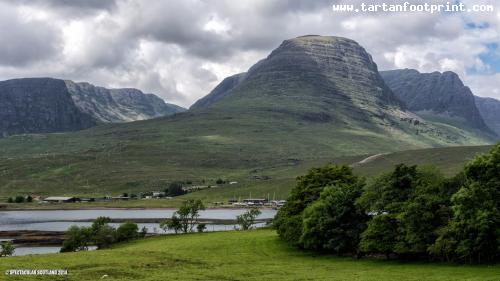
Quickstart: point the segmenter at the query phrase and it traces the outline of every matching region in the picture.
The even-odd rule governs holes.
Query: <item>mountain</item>
[[[475,102],[478,109],[487,126],[493,130],[499,137],[500,135],[500,101],[496,99],[492,98],[481,97],[475,96]]]
[[[253,66],[245,73],[227,78],[208,95],[193,105],[190,110],[174,115],[142,121],[98,126],[86,130],[64,134],[14,136],[0,140],[0,166],[4,172],[0,178],[0,195],[14,192],[30,192],[77,195],[82,194],[138,193],[142,191],[161,190],[172,181],[192,182],[197,185],[215,185],[218,178],[237,181],[238,185],[219,186],[214,194],[228,198],[253,195],[267,198],[268,193],[285,195],[293,184],[296,176],[302,174],[309,168],[333,161],[340,163],[360,161],[370,155],[419,148],[487,144],[492,141],[474,131],[422,118],[410,111],[386,84],[380,75],[377,66],[365,49],[353,40],[339,37],[303,36],[286,40],[265,58]],[[223,198],[212,197],[207,190],[204,194],[214,202]]]
[[[70,81],[65,81],[68,90],[77,107],[82,111],[94,117],[98,122],[109,123],[116,123],[150,119],[169,115],[185,111],[184,108],[171,104],[166,103],[158,97],[152,94],[145,94],[139,90],[131,88],[119,89],[107,89],[102,87],[98,87],[88,83],[77,83]]]
[[[0,138],[15,134],[34,133],[44,133],[74,131],[88,128],[100,123],[109,123],[124,122],[148,119],[173,114],[184,110],[174,105],[167,104],[161,99],[151,94],[144,94],[140,91],[135,89],[107,89],[86,83],[79,83],[49,78],[26,78],[0,81]]]
[[[245,79],[246,73],[240,73],[226,78],[218,85],[206,96],[200,99],[193,104],[189,109],[205,108],[225,97],[225,95],[238,85]]]
[[[412,69],[403,69],[399,70],[382,71],[381,74],[387,84],[399,98],[407,105],[408,109],[427,119],[434,120],[462,128],[470,128],[479,130],[488,134],[494,134],[491,129],[487,126],[476,106],[474,95],[468,87],[464,85],[457,74],[449,71],[441,73],[440,72],[422,73]]]

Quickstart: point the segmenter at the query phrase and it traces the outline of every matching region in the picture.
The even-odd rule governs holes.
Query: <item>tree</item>
[[[32,196],[28,195],[26,198],[26,202],[31,203],[33,200]]]
[[[14,203],[14,199],[11,197],[9,197],[7,201],[7,203]]]
[[[182,183],[178,182],[171,182],[168,187],[165,191],[166,196],[168,196],[173,197],[182,195],[186,193],[183,189],[183,187]]]
[[[396,220],[392,215],[385,214],[381,214],[376,216],[369,221],[366,230],[361,234],[360,249],[361,251],[371,253],[380,253],[385,254],[388,259],[390,255],[394,251],[397,241],[398,232]]]
[[[160,223],[160,227],[165,231],[172,230],[177,234],[182,231],[182,225],[180,220],[178,216],[174,214],[170,220],[166,220]]]
[[[63,243],[62,247],[60,251],[63,252],[70,252],[74,251],[87,250],[92,241],[92,232],[91,228],[85,227],[79,227],[73,224],[66,232],[66,238]]]
[[[180,230],[184,233],[193,232],[194,226],[198,224],[199,213],[201,210],[205,210],[205,206],[203,204],[201,200],[197,200],[189,199],[191,200],[184,201],[179,209],[174,213],[169,221],[162,222],[161,227],[164,229],[169,229],[174,230],[177,234]]]
[[[96,232],[93,233],[93,240],[98,249],[102,249],[110,247],[113,243],[117,242],[116,235],[116,229],[112,227],[107,224],[105,224],[97,228]]]
[[[130,222],[125,222],[118,227],[116,231],[116,238],[117,242],[127,241],[138,238],[138,226],[136,223]]]
[[[383,174],[375,179],[366,189],[359,201],[375,218],[369,222],[366,234],[362,236],[361,249],[368,252],[388,255],[392,253],[399,255],[400,257],[415,258],[427,256],[427,249],[436,239],[438,229],[447,223],[450,211],[448,207],[451,194],[449,190],[454,185],[453,181],[445,181],[441,173],[433,168],[420,168],[416,166],[407,166],[403,164],[398,164],[391,173]]]
[[[352,185],[339,184],[326,187],[321,193],[320,199],[307,207],[304,212],[303,219],[303,230],[300,242],[304,248],[308,249],[331,252],[337,254],[357,253],[358,245],[361,233],[365,230],[368,217],[363,208],[355,201],[361,196],[363,185],[358,183]]]
[[[14,254],[15,250],[15,248],[12,242],[10,241],[5,241],[0,243],[0,257],[4,257],[11,256]]]
[[[216,184],[223,184],[226,182],[222,179],[220,178],[216,180]]]
[[[298,177],[296,186],[292,189],[291,194],[282,208],[278,212],[274,221],[274,225],[276,228],[280,238],[292,245],[300,246],[300,238],[302,235],[302,214],[305,208],[319,198],[322,190],[327,186],[338,184],[346,184],[351,185],[361,181],[358,177],[354,176],[351,168],[344,165],[340,166],[338,165],[330,164],[320,168],[312,168],[306,175]]]
[[[458,260],[466,262],[480,262],[496,260],[500,258],[500,143],[492,149],[489,154],[478,156],[466,165],[464,172],[465,181],[462,187],[452,197],[451,201],[452,217],[448,225],[441,229],[435,243],[429,249],[430,253],[442,259],[451,260]]]
[[[91,226],[91,230],[94,235],[103,227],[107,225],[111,222],[111,219],[109,217],[101,216],[95,219]]]
[[[237,216],[237,224],[240,225],[241,230],[249,230],[255,222],[255,219],[262,213],[259,209],[254,207],[242,214]]]
[[[25,200],[24,196],[16,196],[14,200],[15,203],[23,203]]]

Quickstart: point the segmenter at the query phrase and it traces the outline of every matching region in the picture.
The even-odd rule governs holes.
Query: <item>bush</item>
[[[23,203],[25,201],[25,197],[23,196],[16,196],[14,200],[15,203]]]
[[[126,222],[122,224],[121,224],[116,231],[116,238],[117,242],[127,241],[138,238],[138,226],[136,223],[130,222]]]
[[[4,257],[11,256],[14,254],[15,250],[15,248],[12,242],[10,241],[5,241],[0,243],[0,257]]]
[[[205,231],[206,229],[206,225],[205,223],[201,223],[197,225],[197,232],[201,233]]]
[[[66,238],[63,243],[62,247],[60,251],[63,252],[70,252],[74,251],[87,250],[89,245],[93,242],[92,236],[92,232],[91,228],[85,227],[79,227],[73,224],[66,232]]]

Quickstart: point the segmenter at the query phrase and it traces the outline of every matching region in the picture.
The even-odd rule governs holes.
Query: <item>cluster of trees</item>
[[[169,184],[169,185],[165,190],[165,195],[169,197],[173,197],[182,195],[186,194],[186,192],[183,188],[183,184],[180,182],[173,182]]]
[[[500,254],[500,144],[488,154],[479,156],[467,164],[459,174],[452,178],[446,178],[435,168],[423,168],[398,164],[393,171],[380,175],[367,184],[365,180],[354,175],[351,168],[344,166],[330,165],[320,168],[312,169],[307,175],[300,177],[287,202],[279,211],[274,223],[281,238],[291,244],[302,248],[343,255],[382,255],[404,259],[420,259],[469,262],[482,262],[499,260]]]
[[[10,197],[7,199],[7,203],[26,203],[24,202],[30,203],[34,200],[33,199],[30,195],[26,196],[22,196],[18,195],[20,196]]]
[[[13,255],[15,250],[15,247],[11,241],[5,241],[0,243],[0,257],[5,257]]]
[[[99,249],[107,248],[108,247],[115,243],[128,241],[134,239],[146,236],[147,229],[143,228],[140,233],[137,224],[130,222],[126,222],[122,224],[117,228],[115,228],[109,225],[110,219],[109,217],[98,217],[90,227],[81,227],[74,225],[69,228],[66,233],[66,238],[61,249],[61,252],[70,252],[75,251],[88,250],[88,247],[94,245]]]

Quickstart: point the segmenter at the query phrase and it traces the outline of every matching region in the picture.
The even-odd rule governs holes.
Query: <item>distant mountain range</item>
[[[410,69],[400,69],[380,72],[386,83],[393,91],[401,101],[405,103],[408,109],[422,117],[431,120],[435,120],[446,123],[465,129],[477,130],[486,134],[490,134],[494,138],[500,137],[500,101],[490,98],[483,98],[475,96],[467,86],[465,86],[456,73],[448,71],[443,73],[438,72],[426,73],[421,73],[416,70]]]
[[[44,133],[74,131],[88,128],[100,123],[117,123],[155,118],[181,112],[186,110],[175,105],[165,103],[163,100],[152,94],[145,94],[136,89],[109,89],[94,86],[88,83],[78,83],[58,79],[46,78],[25,78],[4,81],[0,81],[0,138],[14,134],[35,133]]]
[[[370,54],[356,42],[347,38],[310,35],[286,40],[265,58],[243,73],[226,78],[205,97],[198,101],[186,112],[139,122],[101,126],[68,134],[11,137],[0,140],[0,165],[7,171],[0,179],[0,187],[7,186],[11,190],[62,190],[67,186],[78,188],[81,192],[122,191],[155,190],[169,181],[184,181],[203,182],[228,175],[244,183],[253,193],[289,187],[296,176],[307,168],[345,157],[365,157],[369,155],[421,148],[491,144],[497,138],[476,104],[477,100],[456,75],[451,73],[425,75],[406,70],[380,73]],[[9,100],[19,95],[17,104],[24,105],[7,116],[20,116],[30,124],[38,124],[38,119],[48,120],[61,128],[84,128],[100,122],[121,122],[169,114],[161,112],[143,94],[144,102],[133,97],[132,91],[126,91],[130,96],[111,90],[59,80],[28,80],[8,88]],[[69,124],[54,121],[62,114]],[[223,189],[229,196],[235,196],[234,190]],[[56,155],[41,160],[40,155]],[[31,117],[30,109],[38,113]]]

